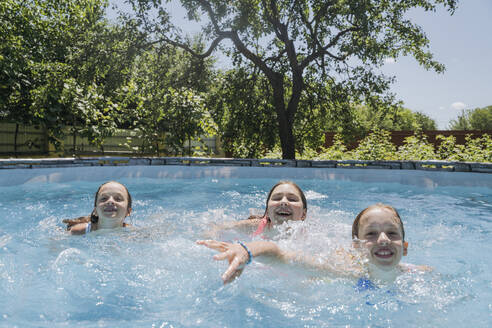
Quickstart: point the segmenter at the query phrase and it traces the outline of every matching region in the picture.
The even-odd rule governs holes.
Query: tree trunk
[[[282,150],[282,159],[295,159],[295,139],[293,133],[293,127],[292,120],[290,119],[285,107],[283,87],[283,83],[277,81],[273,82],[272,80],[274,107],[276,111],[277,115],[277,119],[279,130],[280,141]]]
[[[283,115],[278,115],[279,128],[279,132],[281,144],[282,152],[282,159],[290,159],[295,160],[295,139],[293,133],[292,126],[291,122],[288,121],[286,117],[285,110]]]

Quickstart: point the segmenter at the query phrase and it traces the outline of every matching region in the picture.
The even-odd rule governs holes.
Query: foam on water
[[[0,212],[0,326],[17,327],[190,327],[262,327],[403,326],[437,327],[490,326],[492,322],[492,284],[490,263],[492,224],[492,175],[486,175],[433,172],[399,172],[392,178],[388,171],[366,170],[306,170],[275,168],[241,169],[221,168],[154,168],[128,167],[111,170],[107,168],[42,170],[18,170],[0,173]],[[204,238],[212,224],[246,218],[251,212],[262,213],[269,188],[280,179],[294,180],[304,189],[308,200],[308,216],[305,222],[290,222],[277,227],[267,235],[284,248],[317,254],[325,260],[335,248],[351,246],[351,222],[360,210],[375,202],[385,202],[397,207],[403,219],[410,248],[405,262],[430,265],[435,271],[424,274],[403,274],[395,283],[375,290],[357,291],[354,281],[331,276],[323,272],[296,265],[281,264],[269,259],[255,260],[234,283],[223,286],[220,277],[228,263],[213,261],[214,251],[195,244],[195,240]],[[131,218],[132,228],[92,233],[83,237],[66,235],[61,219],[86,215],[91,211],[94,193],[99,184],[110,179],[124,183],[131,192],[134,202]],[[248,240],[250,236],[239,230],[223,233],[222,238]]]

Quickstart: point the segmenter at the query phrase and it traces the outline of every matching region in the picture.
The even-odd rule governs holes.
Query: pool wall
[[[36,169],[28,168],[9,170],[0,170],[0,186],[8,186],[33,183],[61,183],[73,181],[106,181],[111,180],[148,178],[153,179],[196,179],[205,178],[218,179],[241,178],[253,178],[260,179],[271,178],[281,180],[316,179],[321,181],[334,180],[375,183],[381,182],[390,183],[399,183],[403,185],[411,185],[423,187],[430,189],[441,186],[463,186],[492,188],[492,175],[467,172],[456,172],[417,170],[389,170],[368,168],[360,170],[345,168],[308,168],[282,166],[278,167],[270,166],[263,167],[257,166],[225,166],[208,164],[210,165],[114,165],[84,166],[67,165],[64,167],[47,167],[37,166]]]
[[[30,159],[0,159],[0,169],[22,169],[37,168],[103,166],[133,166],[137,165],[154,166],[167,165],[202,166],[234,166],[267,167],[291,167],[314,168],[373,169],[412,170],[491,173],[492,173],[492,163],[466,162],[431,161],[381,161],[359,160],[324,160],[320,161],[310,160],[253,159],[208,158],[192,157],[88,157],[86,158]]]

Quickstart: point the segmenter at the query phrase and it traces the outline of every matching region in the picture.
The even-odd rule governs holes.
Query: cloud
[[[385,58],[384,62],[386,63],[384,64],[394,64],[396,62],[394,58],[390,57],[386,57],[388,58]]]
[[[450,107],[455,110],[462,110],[466,108],[468,106],[462,102],[456,102],[452,103]]]

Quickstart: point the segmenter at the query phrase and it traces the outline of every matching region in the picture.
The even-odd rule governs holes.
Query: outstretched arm
[[[296,252],[282,250],[276,243],[265,241],[255,241],[244,244],[250,250],[252,257],[265,256],[275,257],[283,262],[294,262],[331,273],[337,276],[356,277],[360,276],[361,272],[360,267],[350,259],[345,252],[335,252],[330,259],[321,259],[321,258]],[[239,243],[233,243],[223,242],[212,240],[200,240],[196,243],[221,252],[213,256],[215,260],[228,260],[229,266],[222,276],[224,283],[230,282],[240,275],[249,259],[249,254]]]
[[[237,243],[231,243],[212,240],[198,240],[197,244],[202,245],[220,252],[212,257],[216,260],[228,260],[229,266],[222,276],[224,283],[230,282],[240,275],[249,259],[249,255],[244,247]],[[283,261],[287,261],[295,257],[295,253],[288,252],[281,250],[274,242],[260,241],[252,241],[254,242],[245,243],[245,245],[250,251],[252,256],[255,257],[262,255],[275,257]]]

